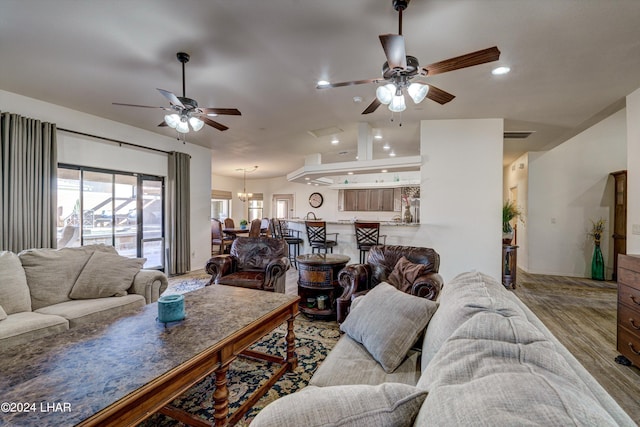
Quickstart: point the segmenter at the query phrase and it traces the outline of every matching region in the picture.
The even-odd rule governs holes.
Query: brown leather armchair
[[[438,273],[440,258],[436,250],[429,248],[404,246],[380,245],[370,249],[366,264],[354,264],[348,265],[338,273],[338,280],[340,285],[344,290],[342,294],[337,300],[337,319],[340,324],[344,321],[349,311],[352,299],[374,287],[381,282],[387,282],[399,259],[404,256],[408,260],[415,264],[423,264],[428,266],[427,273],[420,275],[414,280],[408,293],[435,301],[443,285],[443,279]]]
[[[290,264],[288,257],[286,242],[280,239],[265,237],[236,237],[231,246],[230,255],[213,256],[207,263],[205,267],[206,272],[212,276],[208,285],[214,284],[220,284],[285,293],[286,272],[289,268]]]

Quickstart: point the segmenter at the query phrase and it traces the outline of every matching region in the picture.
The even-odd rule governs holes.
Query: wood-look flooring
[[[556,276],[528,274],[519,270],[516,288],[513,292],[531,309],[559,340],[581,363],[636,422],[640,424],[640,368],[618,365],[614,360],[619,354],[616,349],[617,287],[615,282]]]

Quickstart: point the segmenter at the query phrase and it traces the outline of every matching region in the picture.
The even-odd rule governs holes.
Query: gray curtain
[[[56,246],[57,160],[56,125],[10,113],[0,113],[0,223],[0,250],[8,250],[16,252],[30,248],[52,248]]]
[[[190,270],[190,155],[183,153],[173,152],[168,155],[168,192],[169,214],[169,255],[168,271],[170,275],[183,274]]]

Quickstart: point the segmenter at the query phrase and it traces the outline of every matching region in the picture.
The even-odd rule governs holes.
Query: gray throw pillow
[[[309,386],[298,392],[279,398],[262,409],[251,423],[252,427],[276,426],[281,427],[348,426],[392,426],[411,425],[427,395],[425,391],[409,385],[398,383],[385,383],[378,385],[350,385],[319,387]]]
[[[0,321],[6,319],[8,317],[6,312],[5,311],[1,305],[0,308]]]
[[[403,361],[411,347],[422,333],[438,307],[438,303],[427,299],[403,293],[388,283],[382,282],[367,293],[350,312],[345,321],[341,324],[340,329],[356,341],[362,344],[376,361],[380,364],[387,373],[393,372]]]
[[[75,283],[69,295],[73,299],[90,299],[117,296],[123,296],[127,295],[127,290],[131,287],[134,277],[140,270],[146,261],[146,258],[128,258],[115,254],[95,251],[87,262]]]

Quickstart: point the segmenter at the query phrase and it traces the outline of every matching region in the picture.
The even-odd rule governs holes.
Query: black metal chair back
[[[355,222],[354,224],[357,246],[360,252],[360,263],[364,264],[366,260],[366,254],[370,249],[372,247],[379,244],[380,237],[384,237],[386,243],[386,236],[380,236],[380,222]]]
[[[328,249],[333,253],[333,247],[337,245],[337,237],[338,233],[327,233],[326,228],[326,221],[306,221],[305,224],[308,240],[313,252],[322,250],[326,253]],[[327,239],[327,235],[336,235],[335,240]]]

